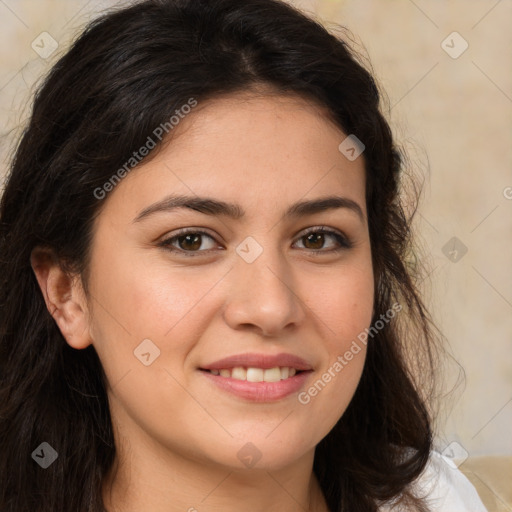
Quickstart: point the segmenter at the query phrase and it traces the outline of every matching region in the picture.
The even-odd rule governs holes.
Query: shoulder
[[[412,485],[412,489],[418,497],[423,497],[428,507],[431,512],[488,512],[474,487],[461,471],[457,467],[452,460],[433,450],[424,471]],[[382,507],[380,512],[398,512],[397,509]]]
[[[415,483],[418,493],[427,497],[427,501],[433,512],[487,512],[487,510],[481,501],[476,490],[467,478],[457,467],[451,459],[433,450],[425,470]]]

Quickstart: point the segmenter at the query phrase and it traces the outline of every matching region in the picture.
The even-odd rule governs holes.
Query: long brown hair
[[[380,503],[399,497],[419,510],[427,510],[408,488],[426,465],[432,445],[431,413],[427,403],[433,388],[438,336],[417,290],[418,269],[407,264],[412,249],[411,215],[404,210],[405,167],[380,108],[381,98],[373,77],[344,39],[280,0],[148,0],[106,14],[92,21],[51,70],[35,96],[31,118],[17,146],[0,206],[0,511],[5,512],[103,512],[101,485],[116,455],[102,365],[93,347],[78,351],[68,345],[47,309],[30,264],[31,250],[40,244],[53,249],[68,272],[79,272],[87,292],[87,274],[91,241],[91,225],[105,202],[95,194],[163,122],[192,97],[202,101],[264,84],[283,94],[300,94],[326,107],[331,117],[346,134],[355,134],[365,145],[366,197],[376,292],[373,323],[378,321],[397,301],[404,311],[378,331],[368,344],[367,357],[360,384],[346,412],[315,450],[314,469],[331,511],[376,511]],[[40,442],[47,442],[58,451],[58,459],[44,471],[30,457]]]

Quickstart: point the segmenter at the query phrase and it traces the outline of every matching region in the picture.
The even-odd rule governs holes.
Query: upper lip
[[[206,370],[214,370],[228,369],[236,367],[250,367],[266,369],[277,367],[289,367],[298,370],[312,370],[312,366],[305,360],[295,355],[286,353],[282,353],[274,355],[253,353],[245,353],[227,357],[201,367]]]

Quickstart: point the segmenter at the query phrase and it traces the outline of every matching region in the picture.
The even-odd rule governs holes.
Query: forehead
[[[315,102],[299,96],[249,94],[244,92],[198,103],[191,113],[182,117],[165,144],[148,163],[143,161],[124,178],[108,199],[117,209],[140,209],[168,194],[181,194],[217,197],[224,200],[244,204],[246,212],[261,211],[262,207],[295,202],[299,199],[334,193],[349,194],[358,199],[364,198],[365,174],[363,156],[351,162],[341,154],[338,147],[347,135],[330,119],[328,110]]]

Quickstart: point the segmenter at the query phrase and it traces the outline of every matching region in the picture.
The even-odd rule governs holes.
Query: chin
[[[230,443],[232,447],[229,451],[234,452],[235,458],[230,458],[227,462],[231,468],[239,470],[248,469],[257,470],[276,471],[297,463],[299,459],[306,456],[310,451],[313,456],[315,445],[311,446],[305,445],[303,437],[298,436],[295,440],[292,435],[283,434],[279,435],[275,432],[270,434],[266,433],[260,436],[248,435],[241,441],[237,441]]]

